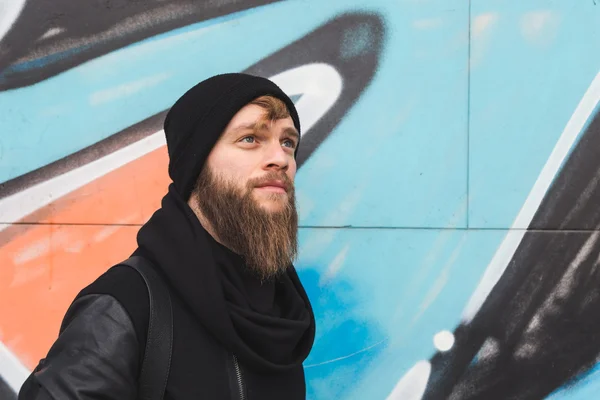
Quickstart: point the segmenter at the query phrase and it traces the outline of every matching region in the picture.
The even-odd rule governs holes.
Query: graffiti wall
[[[318,326],[315,348],[305,364],[309,399],[592,399],[600,386],[600,1],[394,0],[193,1],[189,0],[0,0],[0,399],[10,399],[56,337],[63,313],[79,290],[134,249],[136,232],[158,206],[169,182],[162,121],[170,105],[193,84],[212,75],[229,71],[244,71],[272,78],[296,101],[304,129],[296,188],[301,220],[299,272],[314,305]]]

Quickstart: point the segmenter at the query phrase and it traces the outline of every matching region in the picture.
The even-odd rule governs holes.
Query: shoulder
[[[65,316],[65,320],[63,326],[68,320],[69,315],[76,310],[72,310],[77,305],[77,300],[92,295],[107,295],[115,299],[122,307],[132,321],[139,343],[142,344],[146,342],[147,331],[149,316],[149,297],[147,287],[141,275],[133,268],[119,264],[112,267],[81,291],[77,296],[71,307]]]
[[[122,399],[134,399],[136,394],[138,373],[140,362],[138,341],[132,322],[124,308],[113,296],[106,294],[86,294],[76,299],[71,305],[65,316],[59,336],[52,345],[45,358],[41,360],[20,391],[19,398],[30,398],[43,394],[48,394],[55,399],[77,399],[106,398],[110,395]]]
[[[53,398],[89,398],[93,397],[132,399],[136,397],[138,373],[144,354],[148,326],[149,300],[147,288],[144,280],[135,269],[124,265],[117,265],[112,267],[78,293],[66,312],[63,319],[58,337],[51,347],[47,355],[38,365],[23,386],[21,398],[32,398],[33,393],[50,393]]]
[[[121,264],[117,264],[109,269],[81,291],[77,297],[81,297],[90,294],[107,294],[111,295],[124,304],[129,303],[132,298],[138,303],[141,297],[149,298],[146,287],[143,279],[137,271],[130,267]]]

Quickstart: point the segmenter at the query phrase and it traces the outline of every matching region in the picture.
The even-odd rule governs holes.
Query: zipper
[[[244,387],[243,379],[241,369],[238,362],[237,358],[234,354],[233,357],[235,372],[237,380],[240,398],[242,400],[246,400],[246,397]]]

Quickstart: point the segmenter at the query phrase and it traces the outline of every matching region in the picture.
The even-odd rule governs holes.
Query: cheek
[[[211,166],[213,171],[224,179],[228,183],[238,186],[244,186],[249,172],[250,166],[239,157],[235,157],[235,154],[226,154],[224,155],[219,153],[214,155],[216,156],[211,159]]]
[[[228,183],[228,184],[237,188],[244,191],[246,190],[247,183],[248,181],[247,177],[246,177],[238,171],[232,171],[230,170],[226,172],[228,173],[223,175],[223,177]]]
[[[294,182],[295,177],[297,170],[296,161],[294,160],[290,162],[287,172],[286,172],[291,181]]]

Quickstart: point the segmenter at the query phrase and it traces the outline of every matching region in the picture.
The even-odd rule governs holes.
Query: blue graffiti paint
[[[365,226],[371,229],[301,229],[301,258],[297,266],[315,308],[319,328],[313,352],[307,361],[308,398],[385,399],[398,380],[417,362],[428,359],[435,351],[432,339],[437,332],[457,327],[464,307],[524,201],[564,127],[600,66],[600,29],[591,30],[599,18],[583,3],[535,1],[508,4],[502,1],[474,2],[470,11],[466,1],[434,0],[427,2],[372,0],[367,9],[385,15],[388,32],[383,59],[373,82],[301,171],[297,180],[301,222],[305,226]],[[197,24],[153,37],[87,63],[34,86],[0,93],[1,148],[0,183],[86,147],[163,109],[192,84],[219,71],[244,69],[342,12],[365,7],[363,1],[336,1],[323,2],[289,1]],[[597,391],[597,370],[592,371],[569,387],[557,390],[552,399],[586,399]],[[369,31],[358,30],[342,46],[343,57],[354,57],[370,45]],[[472,20],[469,45],[469,13]]]
[[[362,380],[367,372],[369,363],[381,350],[381,346],[373,345],[383,341],[383,337],[374,320],[362,319],[353,313],[361,305],[358,298],[352,298],[353,288],[348,283],[338,280],[327,288],[320,288],[319,281],[321,276],[313,269],[303,269],[299,275],[311,300],[316,320],[321,321],[328,321],[319,327],[317,334],[319,351],[315,351],[305,362],[305,369],[308,385],[307,398],[345,398],[352,390],[353,382],[358,382]],[[332,310],[345,310],[345,318],[340,318],[339,313],[332,314]],[[339,373],[343,370],[344,374]]]
[[[473,39],[471,56],[475,59],[471,69],[470,198],[469,219],[472,227],[495,228],[509,228],[562,131],[599,69],[600,54],[597,50],[600,42],[599,30],[590,28],[598,25],[598,12],[591,4],[579,3],[537,1],[514,3],[493,0],[484,2],[473,2],[472,19],[480,18],[481,33]]]
[[[429,358],[434,351],[433,336],[440,331],[451,329],[458,324],[463,306],[480,279],[481,267],[487,264],[504,232],[498,231],[356,229],[314,229],[302,228],[300,232],[301,258],[297,264],[301,278],[316,309],[318,320],[318,330],[314,350],[305,365],[319,364],[373,347],[365,352],[337,363],[325,364],[306,374],[317,383],[309,383],[313,399],[328,398],[385,398],[400,377],[418,361]],[[350,320],[350,330],[361,324],[356,340],[344,334],[343,323]],[[325,386],[326,381],[338,382],[335,389]]]

